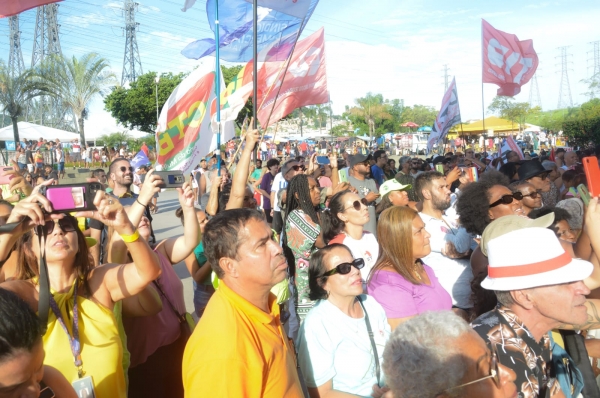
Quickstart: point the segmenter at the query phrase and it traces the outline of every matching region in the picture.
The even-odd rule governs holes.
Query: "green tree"
[[[85,142],[84,120],[88,114],[88,105],[95,96],[106,94],[109,87],[116,84],[116,77],[109,69],[109,62],[94,52],[82,55],[79,59],[74,57],[70,58],[57,55],[47,57],[36,71],[40,81],[44,83],[44,89],[45,93],[59,100],[72,111],[78,123],[79,132],[81,141]]]
[[[388,112],[388,105],[384,103],[383,96],[380,94],[373,95],[372,93],[367,93],[366,97],[355,99],[356,106],[348,109],[349,114],[365,121],[368,126],[369,136],[371,137],[375,136],[376,126],[377,123],[388,119],[392,119],[392,115]]]
[[[488,107],[488,111],[496,114],[505,119],[509,120],[514,123],[519,123],[521,132],[527,118],[540,113],[542,108],[538,107],[531,108],[528,102],[523,102],[519,103],[515,101],[513,97],[503,96],[496,96]]]
[[[401,115],[401,124],[408,122],[413,122],[421,126],[433,126],[438,113],[436,109],[430,106],[415,104],[417,105],[406,107],[404,108]]]
[[[33,78],[33,74],[31,70],[27,70],[18,75],[14,76],[10,74],[4,62],[0,61],[0,103],[10,118],[13,128],[14,141],[19,143],[18,120],[24,113],[27,102],[41,94],[41,83],[37,82]]]
[[[130,83],[130,88],[119,87],[115,87],[110,94],[106,96],[104,100],[105,108],[118,122],[130,129],[137,129],[141,131],[152,132],[156,131],[157,119],[157,110],[156,91],[158,86],[158,108],[160,111],[173,91],[187,75],[182,73],[174,75],[173,73],[162,73],[157,84],[155,80],[157,76],[157,72],[148,72],[138,77],[136,81]]]

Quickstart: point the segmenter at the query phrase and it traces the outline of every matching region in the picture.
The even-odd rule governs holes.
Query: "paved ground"
[[[174,214],[179,205],[177,194],[176,190],[170,190],[161,193],[158,202],[158,213],[154,215],[152,225],[158,242],[159,241],[174,236],[179,236],[183,234],[183,228],[179,219]],[[194,313],[192,279],[187,270],[184,263],[182,262],[175,265],[175,270],[177,274],[182,281],[184,286],[184,295],[187,312]]]

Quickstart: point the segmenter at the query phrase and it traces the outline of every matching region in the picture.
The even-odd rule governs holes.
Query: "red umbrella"
[[[419,127],[419,125],[413,122],[407,122],[403,124],[400,126],[405,127],[411,127],[411,128],[415,127]]]

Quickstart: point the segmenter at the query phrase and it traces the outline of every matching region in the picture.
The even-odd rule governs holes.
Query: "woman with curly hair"
[[[514,193],[508,188],[509,182],[508,178],[501,173],[494,171],[485,172],[478,182],[471,183],[464,188],[456,204],[456,209],[459,216],[461,225],[471,234],[482,235],[485,228],[495,219],[508,215],[524,215],[521,202],[523,195],[519,192]],[[473,306],[475,317],[494,308],[496,302],[494,293],[481,288],[480,283],[487,275],[488,260],[478,246],[471,256],[471,265],[474,277],[471,284]]]

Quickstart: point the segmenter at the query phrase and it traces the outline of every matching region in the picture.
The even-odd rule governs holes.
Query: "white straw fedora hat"
[[[482,281],[481,286],[489,290],[504,291],[517,290],[573,282],[583,280],[593,272],[593,266],[590,262],[578,259],[573,259],[562,247],[554,232],[546,228],[534,227],[521,229],[510,232],[491,240],[487,244],[487,250],[489,262],[488,269],[488,276]]]

